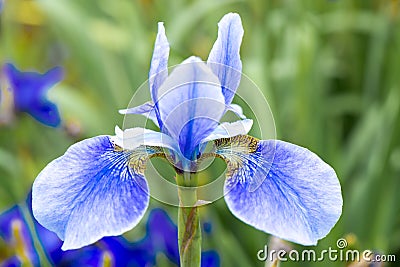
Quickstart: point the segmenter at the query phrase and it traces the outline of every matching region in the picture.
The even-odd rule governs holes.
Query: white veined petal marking
[[[254,137],[247,135],[240,135],[230,138],[223,138],[215,140],[216,150],[215,155],[225,161],[227,165],[226,178],[227,176],[227,183],[237,184],[235,183],[248,184],[247,189],[250,192],[255,191],[263,182],[266,178],[273,160],[273,158],[262,156],[259,150],[259,144],[260,140]]]
[[[166,158],[166,156],[161,147],[153,146],[148,146],[142,145],[138,147],[133,150],[128,150],[124,149],[112,141],[114,152],[118,152],[127,153],[129,158],[128,162],[128,166],[137,174],[144,175],[146,169],[146,165],[148,160],[154,157],[159,157]]]

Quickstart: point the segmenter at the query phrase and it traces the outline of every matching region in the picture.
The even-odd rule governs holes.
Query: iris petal
[[[176,67],[164,83],[159,89],[159,98],[158,100],[161,119],[163,123],[161,130],[169,135],[178,143],[183,155],[190,159],[193,155],[195,147],[217,127],[220,119],[225,111],[225,106],[224,99],[218,79],[207,66],[204,62],[197,58],[191,57]]]
[[[149,101],[139,106],[126,109],[123,109],[119,110],[119,113],[124,115],[129,114],[137,114],[145,116],[149,119],[151,119],[155,124],[155,125],[159,127],[159,124],[158,119],[156,115],[156,110],[153,102]]]
[[[208,66],[212,69],[214,73],[219,79],[222,87],[222,91],[225,97],[225,102],[228,106],[231,103],[240,82],[241,77],[242,65],[240,58],[240,47],[244,31],[242,25],[241,20],[239,15],[234,13],[229,13],[222,18],[218,24],[219,27],[217,40],[214,44],[207,61]]]
[[[169,53],[170,47],[167,38],[165,34],[165,29],[163,23],[159,21],[158,26],[158,32],[155,43],[151,63],[149,74],[149,82],[151,97],[155,104],[156,110],[155,110],[159,125],[160,125],[161,127],[162,123],[159,117],[158,108],[157,110],[158,105],[157,101],[158,97],[158,90],[160,86],[164,83],[168,76],[168,63]]]
[[[163,23],[159,21],[158,26],[158,33],[155,42],[149,73],[149,83],[150,91],[152,102],[147,102],[140,106],[122,110],[120,110],[120,114],[140,114],[146,116],[152,120],[156,125],[160,127],[162,125],[162,121],[160,119],[157,106],[159,104],[156,102],[159,88],[164,82],[168,76],[168,63],[169,53],[170,47],[167,38],[165,34],[165,29]]]
[[[33,213],[38,222],[48,229],[56,233],[64,242],[62,249],[76,249],[90,244],[105,236],[119,235],[133,228],[143,216],[149,202],[148,186],[143,174],[144,170],[143,164],[154,151],[148,151],[143,145],[132,151],[125,151],[114,145],[111,141],[109,136],[100,136],[84,140],[71,146],[64,155],[48,164],[38,176],[33,185],[32,198]]]
[[[118,146],[124,149],[133,150],[137,148],[142,145],[149,146],[154,146],[166,148],[170,149],[176,152],[179,152],[179,149],[176,143],[171,137],[162,133],[143,128],[131,128],[122,130],[117,126],[115,128],[115,136],[110,137],[111,141]]]
[[[158,89],[168,76],[168,67],[169,49],[170,51],[169,44],[167,38],[165,34],[165,29],[163,23],[159,21],[158,26],[158,33],[155,42],[151,64],[149,74],[149,81],[151,96],[153,101],[155,102],[157,94]]]
[[[246,120],[242,120],[234,122],[225,122],[220,124],[209,136],[202,140],[204,142],[210,141],[221,138],[226,138],[233,137],[239,135],[246,135],[250,130],[252,126],[253,122],[253,120],[249,119],[244,119]]]
[[[228,163],[227,179],[225,183],[225,200],[229,208],[234,215],[249,225],[281,238],[305,245],[314,245],[320,239],[327,235],[340,217],[342,206],[341,188],[334,170],[316,155],[305,148],[281,141],[256,141],[256,146],[252,137],[241,137],[240,142],[233,138],[231,143],[219,141],[219,153]],[[246,138],[249,140],[247,146],[244,141]]]
[[[237,104],[231,104],[227,106],[227,111],[231,111],[235,114],[240,118],[242,119],[246,119],[246,117],[243,112],[243,110],[241,106]]]

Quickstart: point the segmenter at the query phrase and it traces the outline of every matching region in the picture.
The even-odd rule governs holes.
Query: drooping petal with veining
[[[334,170],[316,155],[305,148],[281,141],[270,140],[266,141],[260,141],[248,136],[241,136],[236,138],[216,140],[219,155],[224,158],[228,167],[225,185],[225,200],[229,208],[234,215],[246,223],[258,229],[290,241],[305,245],[314,245],[320,239],[326,236],[338,220],[341,214],[342,206],[342,200],[340,184]]]
[[[196,146],[216,128],[225,110],[225,104],[224,99],[218,79],[203,61],[195,57],[191,57],[175,68],[170,75],[159,89],[158,105],[162,122],[163,122],[162,131],[172,137],[178,144],[183,155],[191,160]]]
[[[242,67],[242,65],[239,52],[244,31],[242,25],[241,20],[239,15],[234,13],[229,13],[222,18],[218,24],[219,29],[218,32],[218,36],[209,55],[207,62],[208,65],[219,79],[222,87],[222,91],[225,97],[225,102],[228,106],[230,104],[240,83]]]
[[[38,121],[48,126],[55,127],[59,125],[61,121],[57,106],[47,99],[47,91],[57,83],[61,81],[63,76],[63,72],[61,67],[55,67],[43,74],[35,72],[23,72],[18,70],[14,65],[8,63],[4,65],[4,70],[7,76],[13,93],[15,110],[26,112],[36,119]]]
[[[144,177],[144,165],[150,156],[157,152],[148,147],[141,146],[131,151],[124,150],[112,143],[110,136],[99,136],[78,142],[70,147],[65,154],[47,165],[38,176],[33,184],[32,195],[32,205],[33,213],[38,222],[48,229],[54,232],[64,241],[63,250],[76,249],[90,244],[106,236],[119,235],[133,228],[143,216],[147,208],[149,201],[148,185]]]

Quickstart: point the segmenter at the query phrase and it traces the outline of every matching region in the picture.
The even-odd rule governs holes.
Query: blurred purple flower
[[[0,236],[10,248],[9,254],[10,257],[4,260],[0,258],[0,265],[3,267],[20,266],[27,262],[35,266],[41,266],[41,262],[33,244],[34,239],[28,225],[27,221],[34,220],[34,228],[46,256],[52,265],[57,266],[103,266],[106,262],[112,266],[134,266],[138,267],[147,266],[155,266],[157,255],[161,253],[165,255],[171,262],[179,266],[179,256],[178,243],[176,238],[177,234],[177,227],[173,222],[166,212],[161,209],[153,209],[149,216],[146,227],[146,235],[140,240],[136,242],[129,242],[123,237],[106,237],[92,245],[77,250],[61,251],[62,242],[55,234],[42,226],[33,219],[31,207],[31,195],[29,195],[25,204],[15,206],[0,215]],[[202,252],[202,267],[216,267],[220,266],[220,261],[218,253],[214,250]],[[26,208],[26,214],[22,211]],[[25,219],[28,215],[30,220]]]
[[[65,252],[61,250],[62,241],[53,233],[49,231],[34,221],[34,227],[41,245],[48,260],[53,266],[102,266],[107,261],[113,266],[127,266],[132,263],[136,262],[134,257],[130,254],[130,244],[122,237],[110,237],[104,238],[95,244],[79,250],[73,250]],[[33,219],[32,214],[24,214],[23,211],[27,207],[24,205],[17,205],[0,215],[0,239],[3,239],[9,249],[5,252],[9,257],[6,259],[0,259],[0,266],[4,267],[19,266],[42,266],[43,262],[41,262],[33,244],[34,237],[25,218]],[[143,266],[136,264],[135,266]]]
[[[212,225],[213,224],[209,221],[207,221],[203,223],[203,229],[205,233],[210,234],[211,234],[213,230]]]
[[[58,127],[61,121],[58,109],[56,105],[47,99],[47,91],[57,83],[61,81],[63,77],[63,71],[61,67],[56,67],[49,70],[43,74],[35,72],[25,72],[18,70],[11,62],[4,65],[3,70],[9,82],[14,98],[14,107],[16,111],[25,112],[29,114],[38,121],[43,124],[52,127]]]
[[[4,267],[13,266],[19,266],[24,263],[28,262],[35,266],[39,266],[39,258],[36,252],[34,247],[32,238],[30,236],[29,227],[22,214],[22,211],[19,206],[15,206],[0,215],[0,242],[2,238],[6,244],[8,249],[5,254],[10,254],[7,259],[0,259],[0,266]]]
[[[145,237],[135,245],[139,248],[138,250],[145,248],[153,254],[164,253],[170,261],[179,266],[180,262],[177,235],[178,237],[178,231],[177,227],[165,211],[161,209],[153,209],[150,214],[147,223],[147,233]],[[215,267],[220,266],[220,261],[218,253],[212,249],[208,251],[202,252],[201,259],[201,267]]]

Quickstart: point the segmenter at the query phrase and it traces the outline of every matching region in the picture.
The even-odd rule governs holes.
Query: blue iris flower
[[[14,98],[14,106],[16,111],[25,112],[29,114],[38,121],[43,124],[52,127],[58,127],[61,121],[58,109],[56,105],[47,99],[47,91],[57,83],[61,81],[63,77],[63,72],[61,67],[55,67],[43,74],[35,72],[25,72],[18,70],[15,66],[8,62],[4,67],[4,71],[8,79]]]
[[[43,227],[34,220],[34,228],[45,254],[52,265],[57,266],[103,266],[109,266],[104,262],[109,262],[111,266],[154,266],[157,264],[156,259],[158,254],[162,253],[173,263],[179,266],[179,260],[178,243],[176,238],[177,234],[177,227],[163,209],[153,209],[150,214],[146,226],[146,235],[141,240],[134,242],[130,242],[122,237],[105,237],[93,245],[78,250],[62,251],[61,248],[62,243],[56,235]],[[42,266],[41,262],[35,248],[32,235],[26,218],[32,219],[31,208],[31,199],[29,195],[25,206],[24,204],[14,206],[0,215],[0,244],[3,239],[8,248],[4,251],[0,245],[0,251],[2,255],[9,256],[5,259],[0,259],[0,266],[19,266],[23,265]],[[220,266],[220,261],[218,253],[213,250],[209,250],[202,253],[202,267],[216,267]],[[22,210],[27,209],[26,215]]]
[[[190,57],[168,74],[169,46],[163,24],[159,24],[149,75],[149,84],[152,101],[120,112],[127,114],[142,114],[147,116],[159,126],[161,132],[140,128],[121,130],[117,127],[115,136],[102,135],[84,140],[71,146],[64,155],[48,164],[37,177],[33,185],[33,212],[36,219],[45,227],[54,232],[64,241],[63,246],[64,250],[80,248],[96,241],[105,236],[119,235],[135,227],[144,215],[149,203],[149,189],[144,174],[146,164],[151,157],[161,156],[169,159],[178,172],[196,172],[197,161],[205,157],[204,146],[211,141],[217,149],[211,154],[225,160],[227,164],[226,179],[224,189],[226,203],[231,212],[242,221],[256,228],[281,238],[305,245],[314,245],[330,231],[341,215],[342,205],[341,187],[334,170],[316,155],[305,148],[279,140],[261,140],[247,135],[253,121],[246,119],[237,105],[231,103],[240,82],[242,65],[239,54],[243,31],[240,15],[231,13],[224,16],[219,23],[218,36],[206,63],[195,57]],[[227,110],[236,112],[242,119],[235,122],[218,123]]]

